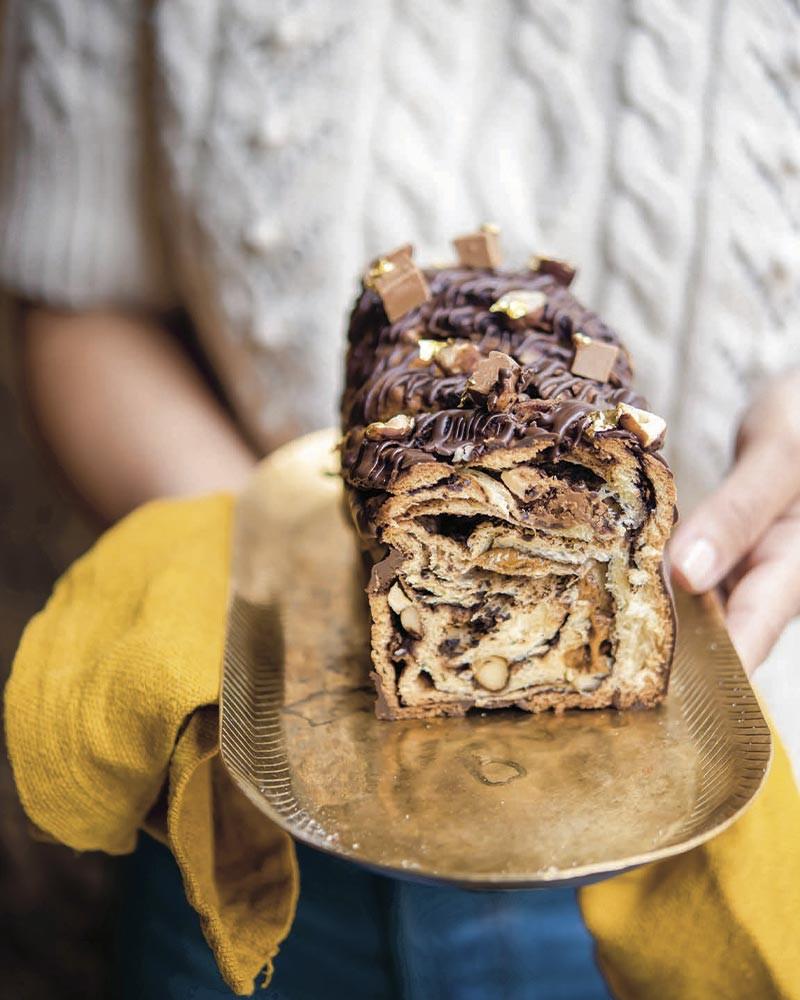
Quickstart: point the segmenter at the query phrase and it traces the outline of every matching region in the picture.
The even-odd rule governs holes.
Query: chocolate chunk
[[[379,562],[375,563],[372,567],[368,590],[372,593],[384,592],[388,590],[395,579],[398,571],[404,560],[403,556],[398,550],[388,547],[387,555]]]
[[[401,257],[394,261],[385,261],[390,266],[374,279],[374,286],[381,299],[389,321],[393,323],[407,313],[430,299],[430,290],[423,274],[408,258]]]
[[[491,414],[507,410],[516,400],[521,368],[514,359],[502,352],[492,351],[489,356],[480,362],[468,380],[465,391],[465,397],[481,403]]]
[[[382,256],[385,259],[395,264],[402,264],[403,261],[410,261],[413,256],[413,245],[410,243],[406,243]]]
[[[453,240],[460,264],[468,268],[498,268],[502,261],[499,244],[499,233],[495,229],[487,227],[478,232],[458,237]]]
[[[572,282],[577,272],[575,267],[569,262],[562,259],[535,255],[529,259],[529,267],[538,273],[550,275],[563,286],[568,287]]]
[[[572,338],[575,346],[575,353],[571,368],[572,373],[581,377],[603,382],[607,382],[619,354],[619,346],[592,339],[581,333],[575,333]]]
[[[493,351],[478,364],[468,381],[468,388],[482,395],[488,395],[496,386],[501,377],[502,373],[507,372],[511,375],[519,373],[519,365],[508,355],[499,351]]]
[[[457,654],[461,650],[462,640],[458,637],[452,637],[442,640],[439,644],[438,649],[439,653],[445,656],[451,657]]]
[[[371,263],[369,268],[363,277],[364,286],[368,288],[375,288],[377,280],[384,275],[395,270],[398,266],[402,267],[411,262],[414,247],[409,242],[375,259]]]

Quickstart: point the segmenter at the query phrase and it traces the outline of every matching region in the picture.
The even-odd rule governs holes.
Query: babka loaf
[[[371,573],[367,590],[372,620],[372,652],[379,718],[391,719],[462,714],[472,707],[487,709],[515,705],[527,710],[655,706],[666,693],[675,633],[674,612],[661,560],[675,515],[672,474],[659,454],[666,426],[633,390],[630,359],[613,331],[577,301],[568,288],[575,271],[565,262],[541,257],[522,270],[500,271],[497,232],[487,229],[455,240],[459,265],[420,271],[408,245],[373,263],[351,315],[343,406],[342,472],[349,506]]]

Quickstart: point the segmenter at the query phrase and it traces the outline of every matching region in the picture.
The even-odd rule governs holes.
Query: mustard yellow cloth
[[[232,502],[226,497],[149,504],[112,529],[59,582],[50,601],[25,631],[6,690],[5,719],[8,747],[21,800],[32,823],[43,833],[78,850],[132,851],[140,827],[168,843],[181,869],[187,892],[225,979],[236,993],[248,995],[263,966],[269,978],[272,960],[292,921],[298,888],[296,861],[289,838],[264,818],[233,788],[218,760],[217,703],[224,632]],[[678,858],[639,869],[581,891],[583,914],[597,942],[599,960],[616,996],[625,1000],[800,998],[800,800],[780,744],[766,788],[742,820],[712,842]]]
[[[218,759],[218,700],[226,608],[232,501],[228,496],[191,501],[159,502],[145,507],[114,527],[60,579],[46,608],[27,626],[5,691],[5,722],[9,755],[21,801],[31,822],[43,833],[76,849],[122,854],[132,851],[141,827],[169,845],[181,869],[188,898],[201,917],[203,929],[225,980],[240,996],[249,994],[262,966],[271,974],[271,961],[293,918],[299,884],[291,839],[269,822],[231,785]]]

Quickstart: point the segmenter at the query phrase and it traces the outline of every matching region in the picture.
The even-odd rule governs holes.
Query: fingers
[[[732,639],[746,669],[751,672],[762,662],[788,622],[800,612],[800,502],[796,502],[786,515],[771,527],[747,560],[746,569],[731,590],[726,609],[728,628]]]
[[[762,662],[787,623],[800,612],[800,410],[795,403],[800,392],[800,373],[796,372],[772,382],[750,408],[740,430],[738,459],[726,481],[677,530],[669,549],[676,581],[691,591],[701,592],[722,584],[728,596],[726,612],[730,634],[746,668],[751,672]]]
[[[745,439],[743,450],[730,474],[721,487],[698,507],[688,520],[678,527],[670,547],[670,555],[674,573],[681,585],[693,592],[703,592],[716,586],[756,544],[770,526],[800,493],[800,462],[788,457],[783,443],[778,436],[762,433]]]

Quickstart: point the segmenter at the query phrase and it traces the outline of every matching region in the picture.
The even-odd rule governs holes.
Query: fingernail
[[[676,566],[687,582],[694,591],[701,592],[708,590],[716,583],[715,571],[717,563],[717,555],[714,546],[706,538],[698,538],[691,543],[684,555],[676,560]]]

